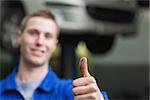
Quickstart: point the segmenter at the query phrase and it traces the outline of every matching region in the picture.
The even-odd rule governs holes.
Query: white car
[[[1,25],[0,25],[2,30],[0,34],[1,34],[1,36],[0,40],[2,41],[1,44],[2,48],[6,48],[10,47],[11,49],[16,47],[16,43],[14,38],[20,22],[24,16],[35,11],[44,7],[47,7],[53,12],[57,19],[61,30],[60,43],[63,43],[62,44],[75,42],[76,45],[80,40],[81,40],[85,41],[89,50],[93,53],[105,53],[109,51],[113,45],[116,35],[121,35],[123,36],[132,35],[136,33],[136,24],[137,8],[137,4],[136,0],[17,0],[13,1],[9,0],[2,0],[0,1],[1,5],[1,15],[0,17]],[[12,44],[12,47],[7,45]]]

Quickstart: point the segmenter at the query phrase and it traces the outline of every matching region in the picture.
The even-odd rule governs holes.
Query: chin
[[[46,64],[46,61],[39,59],[34,59],[30,60],[30,63],[35,66],[42,66]]]
[[[37,66],[41,66],[45,65],[45,62],[39,61],[34,61],[33,64]]]

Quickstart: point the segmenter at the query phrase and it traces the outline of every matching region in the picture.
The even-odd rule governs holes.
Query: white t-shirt
[[[17,79],[16,78],[17,89],[21,94],[24,98],[26,100],[33,100],[33,94],[36,89],[40,84],[40,82],[36,83],[38,82],[26,83],[24,83]]]

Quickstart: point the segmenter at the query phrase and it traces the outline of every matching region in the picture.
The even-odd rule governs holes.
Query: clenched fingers
[[[94,77],[90,76],[91,77],[82,77],[77,79],[73,81],[73,86],[75,87],[80,86],[84,86],[92,83],[96,83],[96,81]]]
[[[75,96],[74,99],[77,100],[96,100],[97,98],[97,93],[93,92],[95,93],[86,94],[80,95]]]
[[[77,95],[81,95],[91,93],[99,91],[98,90],[98,88],[96,84],[94,83],[84,86],[81,86],[73,88],[73,92],[75,96]]]

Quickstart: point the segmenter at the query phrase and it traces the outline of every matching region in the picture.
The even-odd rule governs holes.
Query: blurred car
[[[85,41],[86,45],[87,43],[87,48],[93,53],[98,53],[100,54],[105,53],[109,51],[113,45],[115,38],[117,35],[128,36],[132,35],[136,33],[136,22],[137,8],[137,4],[136,0],[35,0],[37,1],[31,0],[17,0],[13,1],[7,0],[2,0],[0,1],[1,7],[1,14],[0,18],[1,36],[0,40],[2,41],[1,43],[1,47],[4,48],[15,48],[17,47],[16,42],[14,38],[16,33],[18,29],[18,26],[20,22],[24,16],[35,11],[44,7],[46,7],[50,9],[54,14],[55,15],[61,30],[60,43],[64,44],[69,43],[76,42],[76,45],[80,40]],[[13,46],[7,46],[11,44]],[[9,49],[12,50],[14,49]]]

